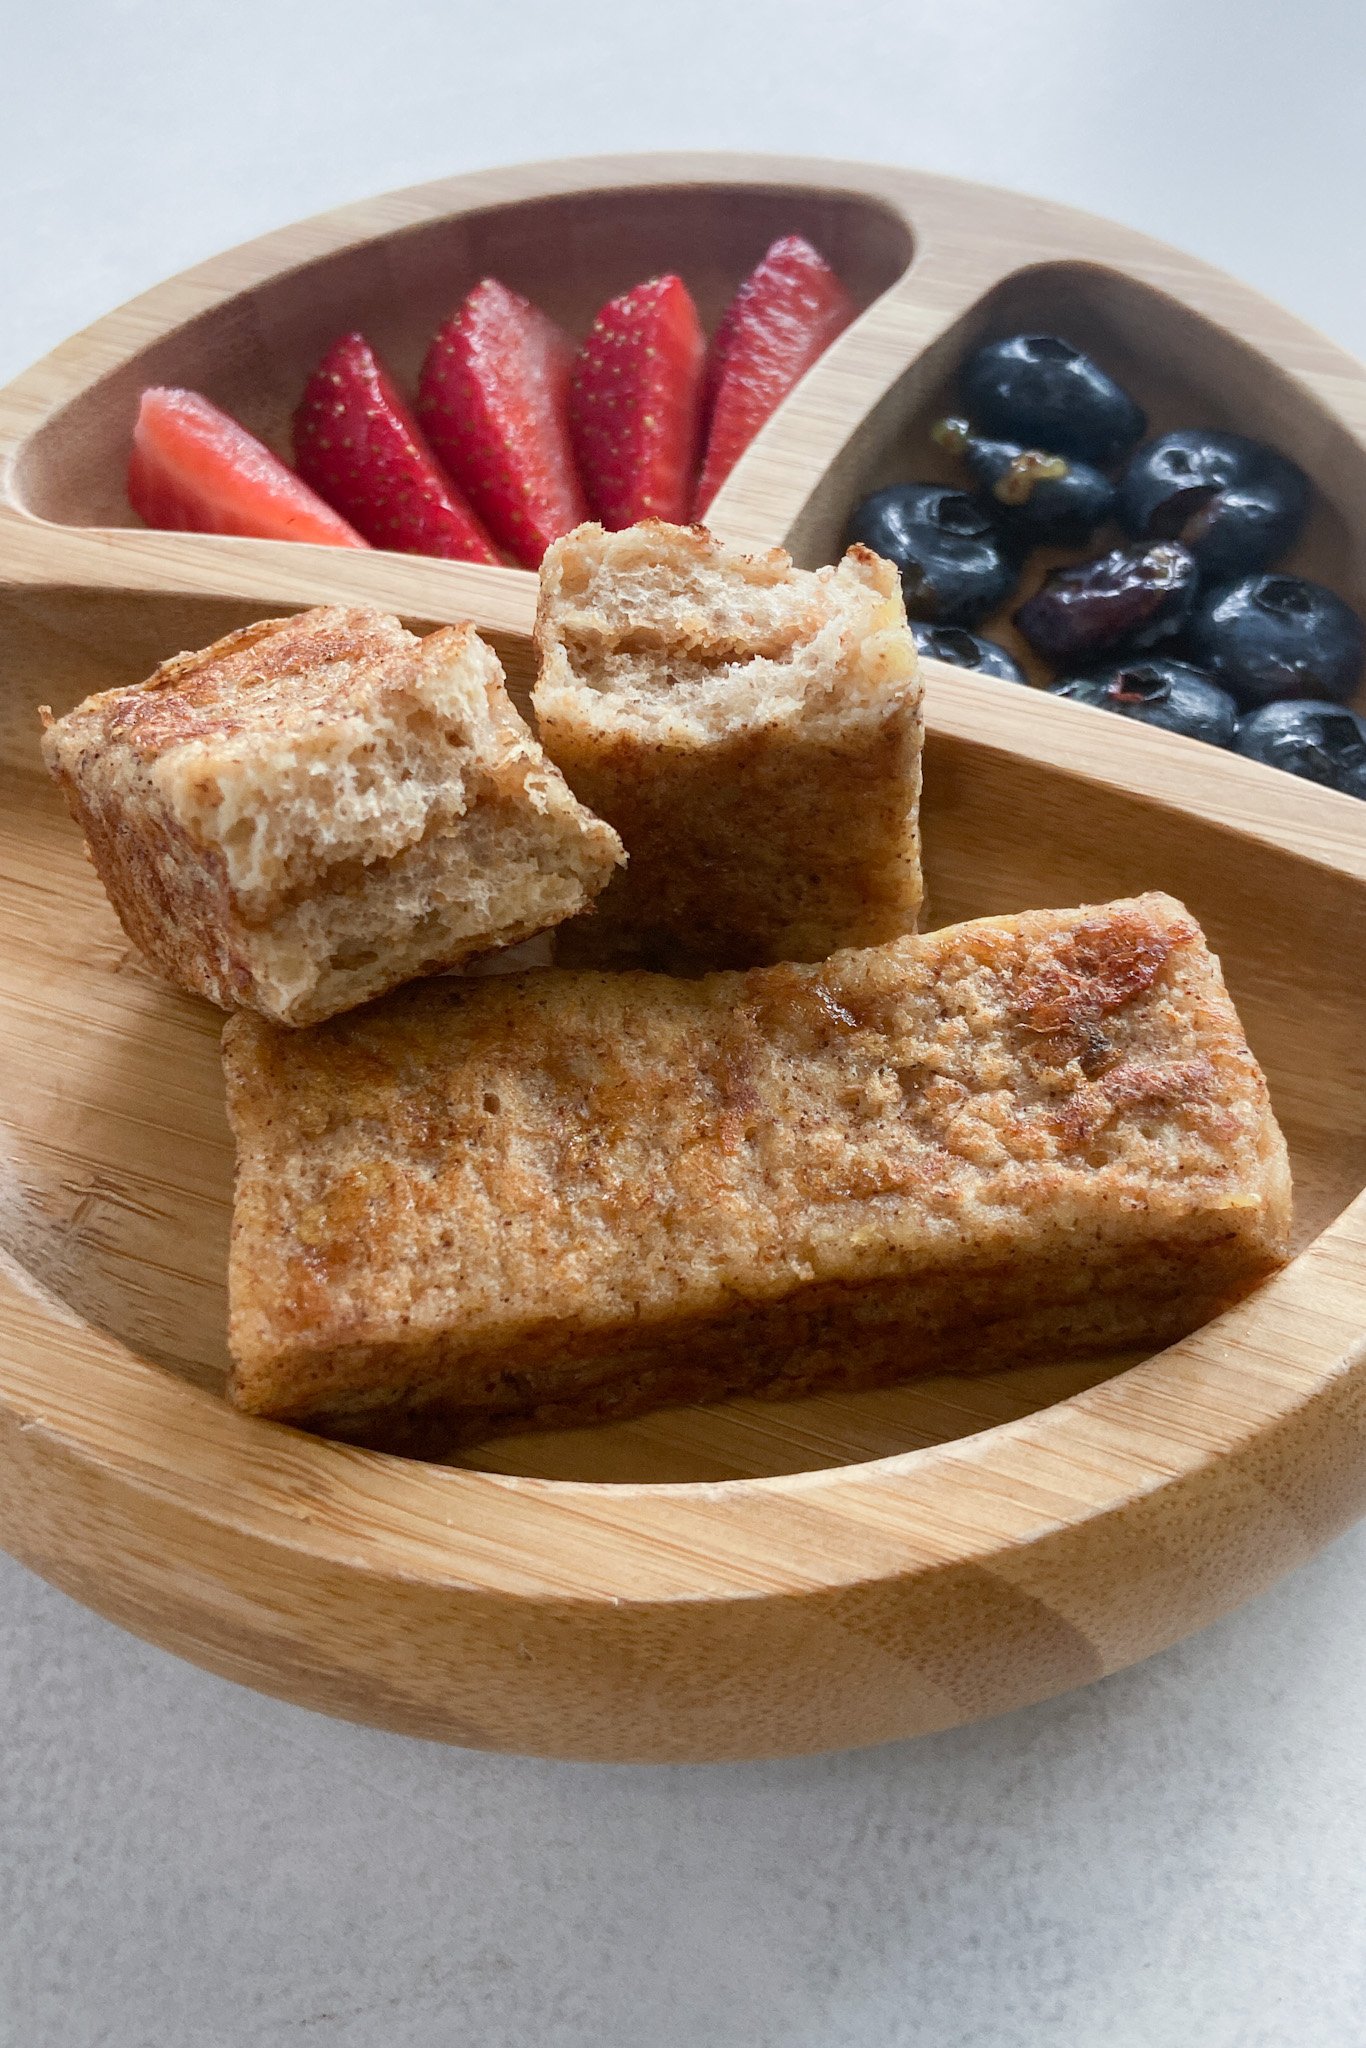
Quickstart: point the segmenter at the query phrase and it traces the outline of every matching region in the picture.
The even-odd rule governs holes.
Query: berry
[[[301,474],[327,501],[346,516],[374,547],[496,565],[500,558],[477,518],[441,467],[381,362],[361,333],[352,333],[337,340],[310,377],[293,421],[296,460]]]
[[[944,484],[896,484],[871,494],[856,507],[847,529],[847,543],[862,543],[894,564],[900,570],[908,615],[938,624],[973,626],[999,606],[1009,594],[1016,580],[1015,566],[990,516],[977,500]]]
[[[1366,720],[1351,710],[1328,701],[1282,700],[1261,706],[1240,719],[1233,744],[1236,752],[1344,793],[1366,798]]]
[[[741,454],[798,380],[856,315],[856,306],[833,271],[807,240],[794,234],[774,242],[756,269],[743,282],[725,310],[711,345],[706,370],[704,406],[708,429],[705,455],[693,515],[700,520]]]
[[[1225,748],[1232,742],[1238,711],[1233,698],[1201,671],[1182,662],[1160,657],[1143,657],[1116,664],[1091,677],[1064,680],[1049,686],[1050,694],[1109,710],[1134,721]]]
[[[246,429],[197,392],[155,386],[142,392],[126,480],[129,503],[150,528],[296,541],[355,548],[367,545],[359,534]]]
[[[643,284],[603,306],[579,351],[571,382],[569,406],[571,441],[590,506],[605,527],[615,531],[650,517],[683,524],[688,520],[693,499],[699,448],[705,341],[693,301],[681,278],[669,274]]]
[[[1039,653],[1062,665],[1084,662],[1113,650],[1140,650],[1169,638],[1178,631],[1190,607],[1198,581],[1193,555],[1177,542],[1159,542],[1143,547],[1118,549],[1089,562],[1054,569],[1014,616],[1018,629]]]
[[[966,420],[949,418],[932,428],[931,439],[950,452],[960,454],[990,503],[993,519],[1022,547],[1045,544],[1076,546],[1086,544],[1097,527],[1113,515],[1116,488],[1102,472],[1091,464],[1008,441],[989,439],[973,434]]]
[[[1361,620],[1353,610],[1327,588],[1303,578],[1274,573],[1250,576],[1210,591],[1196,604],[1187,638],[1192,652],[1221,682],[1251,706],[1279,698],[1347,700],[1351,695],[1361,672],[1366,643]]]
[[[1225,578],[1264,568],[1293,544],[1303,524],[1310,494],[1306,477],[1294,464],[1261,443],[1236,434],[1184,429],[1166,434],[1140,448],[1131,460],[1120,485],[1120,517],[1134,537],[1177,539],[1190,548],[1206,577]]]
[[[435,452],[498,543],[527,568],[537,568],[549,544],[589,517],[570,448],[567,409],[574,343],[546,314],[491,277],[479,282],[432,340],[419,381],[418,415]]]
[[[1026,684],[1027,677],[1006,650],[995,642],[956,626],[931,626],[917,620],[912,622],[911,628],[917,649],[927,657],[1015,683]]]
[[[1103,466],[1118,459],[1142,436],[1147,422],[1139,406],[1089,357],[1057,336],[1018,334],[984,343],[966,359],[959,376],[963,405],[977,429],[1027,447],[1078,457]]]

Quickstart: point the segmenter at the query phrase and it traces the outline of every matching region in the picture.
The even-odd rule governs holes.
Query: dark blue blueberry
[[[1067,679],[1049,686],[1049,693],[1102,708],[1141,723],[1227,748],[1233,739],[1238,712],[1234,699],[1197,668],[1172,659],[1150,656],[1112,665],[1093,677]]]
[[[916,646],[925,656],[1015,683],[1027,683],[1027,678],[1013,658],[998,644],[959,627],[932,626],[919,621],[912,621],[912,630]]]
[[[1142,446],[1132,458],[1120,487],[1120,517],[1135,537],[1177,539],[1191,549],[1205,576],[1223,579],[1266,567],[1293,544],[1304,522],[1309,500],[1309,481],[1293,463],[1264,445],[1240,435],[1184,428],[1164,435]]]
[[[1331,591],[1308,579],[1265,572],[1217,588],[1204,595],[1194,607],[1187,638],[1190,651],[1216,678],[1250,706],[1281,698],[1345,700],[1351,696],[1362,670],[1366,638],[1358,615]]]
[[[1142,437],[1147,423],[1142,410],[1093,360],[1067,342],[1053,335],[1020,334],[984,343],[966,359],[959,376],[963,406],[977,429],[1031,448],[1072,455],[1104,466],[1117,460]]]
[[[1003,603],[1015,584],[1017,568],[988,512],[977,500],[946,484],[897,484],[873,493],[856,507],[847,528],[846,543],[862,543],[891,562],[900,570],[908,615],[938,624],[973,626]]]
[[[1021,547],[1040,545],[1080,546],[1086,543],[1097,528],[1114,514],[1116,488],[1100,469],[1075,458],[973,434],[966,420],[946,419],[932,429],[932,439],[946,450],[961,455],[990,503],[991,513],[1003,530]]]
[[[1083,665],[1110,652],[1145,650],[1180,631],[1194,597],[1198,574],[1192,554],[1178,542],[1156,542],[1144,547],[1118,549],[1089,562],[1054,569],[1014,616],[1018,629],[1037,651],[1060,666]]]
[[[1366,719],[1340,705],[1324,700],[1283,700],[1262,705],[1239,720],[1233,749],[1249,758],[1280,768],[1330,788],[1366,799]]]

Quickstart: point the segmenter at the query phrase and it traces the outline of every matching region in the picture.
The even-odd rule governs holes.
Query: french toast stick
[[[249,1007],[291,1026],[314,1022],[419,975],[440,971],[532,935],[583,909],[623,857],[616,834],[577,802],[507,697],[499,659],[469,625],[443,628],[420,640],[392,616],[363,608],[328,607],[256,624],[163,664],[146,682],[97,694],[47,727],[43,754],[84,834],[93,863],[128,936],[170,980],[225,1007]]]
[[[224,1056],[239,1162],[230,1269],[232,1397],[241,1408],[355,1440],[408,1449],[629,1415],[666,1404],[883,1384],[934,1370],[972,1370],[1177,1339],[1235,1299],[1286,1256],[1291,1194],[1286,1152],[1261,1075],[1200,929],[1174,899],[1151,895],[1097,907],[990,918],[826,960],[695,979],[555,970],[476,983],[425,983],[306,1033],[284,1032],[244,1012],[226,1026]]]
[[[587,524],[552,545],[542,564],[535,641],[540,670],[532,701],[542,742],[580,800],[619,831],[630,859],[586,916],[557,933],[557,959],[568,964],[640,964],[681,972],[820,958],[839,947],[875,945],[915,928],[922,898],[918,829],[922,711],[917,659],[896,570],[866,549],[853,548],[836,567],[801,571],[781,549],[751,556],[705,531],[649,520],[617,533]]]

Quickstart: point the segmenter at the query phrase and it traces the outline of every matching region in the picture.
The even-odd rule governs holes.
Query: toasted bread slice
[[[582,801],[618,829],[631,859],[588,918],[559,932],[560,960],[641,963],[684,971],[822,957],[837,947],[875,944],[914,929],[922,897],[917,823],[922,719],[916,657],[895,569],[860,547],[833,568],[799,571],[781,549],[754,557],[694,529],[652,520],[614,534],[586,524],[552,546],[543,561],[535,640],[540,667],[533,703],[543,744]]]
[[[302,1035],[239,1016],[224,1034],[229,1109],[240,1152],[230,1267],[232,1397],[241,1408],[365,1441],[413,1446],[620,1417],[668,1403],[888,1383],[925,1371],[982,1368],[1178,1338],[1242,1293],[1286,1255],[1291,1196],[1286,1153],[1262,1079],[1200,929],[1171,898],[1148,896],[1101,907],[984,920],[828,960],[683,981],[650,974],[554,970],[495,981],[430,984]]]
[[[623,856],[615,832],[580,806],[508,699],[498,659],[468,624],[418,638],[384,613],[336,607],[263,622],[163,664],[146,683],[93,696],[47,729],[43,753],[85,835],[93,862],[128,935],[171,980],[226,1007],[245,1006],[291,1026],[317,1021],[393,987],[534,934],[584,908]]]

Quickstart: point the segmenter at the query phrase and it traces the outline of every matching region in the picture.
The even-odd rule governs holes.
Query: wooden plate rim
[[[1086,1393],[956,1442],[829,1470],[707,1483],[643,1484],[547,1480],[433,1467],[335,1445],[242,1417],[76,1319],[17,1268],[0,1269],[0,1416],[67,1449],[125,1488],[159,1495],[197,1518],[367,1575],[536,1600],[621,1603],[766,1596],[892,1580],[1000,1554],[1164,1488],[1286,1424],[1333,1385],[1366,1375],[1366,1194],[1256,1295],[1185,1342]],[[1107,262],[1156,279],[1200,310],[1240,303],[1271,327],[1259,350],[1294,377],[1306,347],[1342,381],[1336,416],[1362,439],[1346,401],[1366,402],[1366,370],[1252,290],[1142,235],[1077,211],[932,175],[816,158],[689,152],[553,161],[439,181],[325,213],[216,257],[108,315],[0,392],[0,583],[176,590],[194,594],[277,594],[297,604],[328,594],[320,550],[56,526],[27,514],[8,494],[14,453],[30,431],[89,382],[91,348],[101,375],[158,335],[274,273],[287,246],[290,268],[351,241],[450,214],[549,194],[682,182],[819,185],[900,205],[920,238],[911,268],[866,313],[860,328],[911,295],[945,256],[934,236],[940,211],[989,197],[1071,258],[1104,243]],[[996,686],[931,665],[932,728],[982,742],[974,710],[991,711],[995,746],[1165,802],[1193,743],[1144,732],[1118,776],[1083,727],[1100,713],[1025,697],[1004,716]],[[1227,759],[1234,782],[1251,774],[1264,820],[1245,834],[1361,879],[1366,863],[1350,800],[1306,789],[1253,764]],[[423,616],[471,616],[494,631],[526,632],[531,577],[379,558],[384,600]],[[835,351],[759,439],[722,512],[782,448],[784,425],[843,374]],[[601,1577],[586,1576],[580,1547],[572,1585],[547,1565],[564,1520],[604,1532]],[[1195,1376],[1224,1433],[1182,1431],[1163,1419],[1162,1390]],[[189,1487],[168,1452],[183,1429],[214,1465],[215,1491]],[[962,306],[1021,265],[965,273]],[[1221,807],[1174,803],[1223,821]]]

